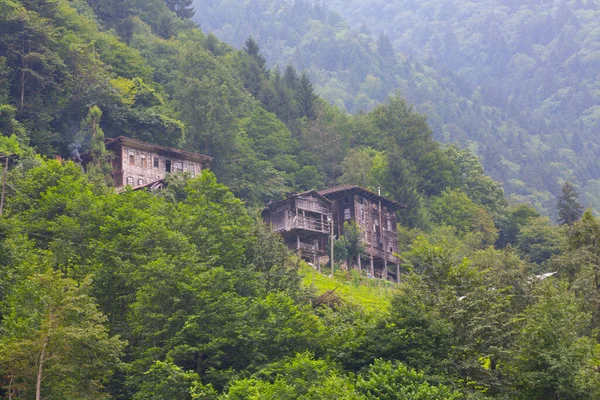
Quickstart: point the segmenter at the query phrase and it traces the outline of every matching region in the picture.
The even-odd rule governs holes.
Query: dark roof
[[[320,194],[331,199],[335,199],[341,197],[349,195],[357,194],[361,196],[370,200],[375,200],[380,201],[386,207],[395,209],[406,208],[406,206],[396,201],[377,194],[369,190],[356,185],[343,185],[319,191]]]
[[[120,136],[116,138],[108,139],[105,142],[107,148],[114,144],[119,143],[138,149],[156,153],[160,155],[168,156],[197,162],[204,163],[212,161],[214,157],[212,157],[198,153],[190,152],[178,149],[153,144],[130,138]]]
[[[139,186],[133,188],[134,191],[141,190],[146,190],[153,191],[161,189],[165,187],[166,183],[165,179],[160,179],[155,181]]]

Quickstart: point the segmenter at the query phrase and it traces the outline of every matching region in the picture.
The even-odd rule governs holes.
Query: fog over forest
[[[504,184],[505,191],[515,200],[533,203],[541,211],[555,218],[554,203],[564,181],[575,181],[580,188],[583,204],[600,208],[600,167],[598,163],[600,116],[600,90],[597,79],[600,68],[598,33],[600,29],[600,4],[595,0],[529,1],[446,1],[325,0],[321,2],[282,0],[253,2],[233,0],[219,1],[195,0],[196,20],[203,29],[240,48],[250,34],[257,40],[270,66],[290,64],[308,70],[321,96],[333,104],[354,113],[371,109],[397,90],[420,112],[425,113],[437,139],[467,147],[479,156],[489,174]]]
[[[379,400],[600,400],[600,196],[599,131],[600,125],[600,6],[596,0],[525,1],[361,0],[0,0],[0,398],[12,400],[88,399],[93,400]]]

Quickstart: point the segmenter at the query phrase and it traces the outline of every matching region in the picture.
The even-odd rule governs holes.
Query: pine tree
[[[300,78],[297,90],[297,99],[302,116],[305,116],[310,119],[314,119],[316,115],[315,112],[314,104],[317,98],[317,97],[314,91],[314,87],[306,71],[303,71]]]
[[[574,184],[568,181],[562,185],[562,194],[558,200],[557,209],[559,218],[558,221],[561,224],[566,224],[571,225],[580,219],[583,213],[583,207],[578,201],[578,192]]]
[[[175,13],[179,18],[184,19],[191,19],[195,15],[195,11],[193,7],[193,0],[166,0],[166,3],[169,9]]]
[[[288,88],[295,91],[298,87],[299,81],[298,75],[296,70],[292,65],[288,64],[285,69],[284,73],[283,80]]]
[[[265,57],[261,54],[259,45],[251,35],[245,42],[244,51],[254,60],[255,60],[262,73],[266,74],[267,71],[266,66],[266,61]]]

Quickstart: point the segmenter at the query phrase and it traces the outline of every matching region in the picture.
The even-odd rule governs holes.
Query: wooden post
[[[331,275],[332,279],[334,276],[334,227],[333,216],[333,212],[332,212],[330,221],[331,227],[331,233],[330,237],[331,241],[330,258],[331,271]]]
[[[357,258],[358,260],[358,271],[361,272],[362,272],[362,268],[361,259],[360,253]]]
[[[375,276],[374,271],[374,259],[372,253],[370,256],[370,273],[372,278],[376,277]]]
[[[388,268],[387,259],[384,259],[384,266],[383,275],[383,279],[387,280],[388,274]]]
[[[397,276],[397,283],[400,283],[400,266],[399,262],[396,266]]]
[[[8,156],[6,156],[5,167],[3,171],[3,179],[1,195],[0,200],[0,216],[2,216],[5,196],[5,190],[7,179],[8,162],[9,162]]]
[[[317,253],[316,257],[317,269],[320,274],[321,272],[321,258],[319,253],[318,255],[318,250],[315,252]]]

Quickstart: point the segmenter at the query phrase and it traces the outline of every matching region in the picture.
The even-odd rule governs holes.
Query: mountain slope
[[[436,139],[468,146],[479,155],[489,174],[504,183],[506,191],[518,200],[531,202],[549,214],[554,214],[555,196],[564,180],[573,180],[581,186],[584,203],[600,206],[598,192],[600,169],[596,162],[600,144],[595,134],[600,122],[597,109],[599,92],[595,78],[599,69],[596,39],[599,17],[595,1],[568,1],[512,3],[490,1],[453,3],[435,0],[423,2],[349,1],[328,0],[323,5],[280,0],[261,2],[196,0],[197,20],[201,26],[237,46],[249,35],[254,35],[261,45],[270,63],[282,65],[289,62],[310,72],[324,98],[353,112],[371,108],[397,88],[420,111],[426,113]]]

